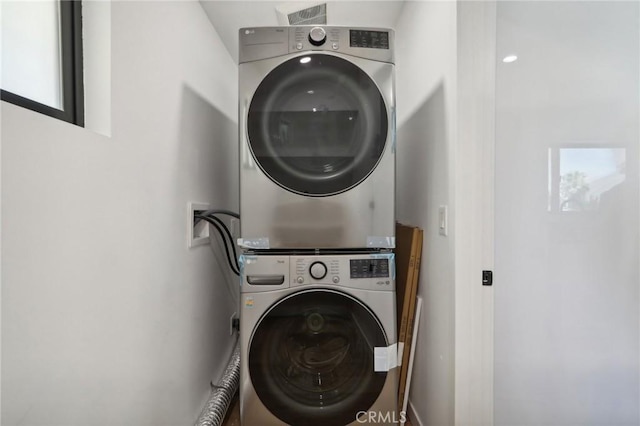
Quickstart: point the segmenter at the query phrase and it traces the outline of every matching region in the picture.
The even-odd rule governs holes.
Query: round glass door
[[[361,69],[347,60],[334,56],[322,54],[312,54],[291,59],[278,66],[266,76],[257,89],[250,104],[247,122],[248,139],[257,164],[275,183],[292,192],[313,196],[322,196],[335,194],[348,190],[361,182],[374,170],[384,151],[388,128],[387,110],[381,94],[373,80]]]
[[[355,421],[358,412],[368,410],[377,399],[385,383],[387,372],[374,372],[374,347],[383,347],[388,345],[384,332],[375,315],[358,300],[344,293],[328,290],[311,290],[294,294],[276,303],[260,320],[251,339],[248,364],[252,383],[258,396],[267,409],[281,420],[291,425],[345,425]]]

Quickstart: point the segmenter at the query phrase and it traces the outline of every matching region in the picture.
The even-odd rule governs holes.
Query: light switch
[[[445,236],[449,235],[448,234],[448,216],[447,207],[448,206],[444,205],[443,206],[439,206],[438,212],[439,234]]]

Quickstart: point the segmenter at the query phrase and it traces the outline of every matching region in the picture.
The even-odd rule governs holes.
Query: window
[[[548,162],[549,166],[549,193],[548,212],[583,212],[597,210],[608,205],[621,188],[617,188],[626,180],[626,148],[602,145],[549,148]]]
[[[2,48],[1,99],[19,106],[63,120],[84,127],[84,102],[82,48],[82,5],[80,1],[64,0],[43,0],[34,2],[14,1],[2,1]]]

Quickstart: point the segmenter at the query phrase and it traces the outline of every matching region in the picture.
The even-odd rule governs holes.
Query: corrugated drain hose
[[[195,426],[221,426],[224,420],[227,411],[239,385],[240,375],[240,339],[238,339],[229,363],[226,368],[222,377],[216,386],[212,390],[211,395],[201,413]]]

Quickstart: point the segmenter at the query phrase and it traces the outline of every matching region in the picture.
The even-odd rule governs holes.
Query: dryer
[[[359,425],[375,418],[377,424],[398,424],[397,405],[398,370],[397,365],[394,265],[394,254],[258,255],[245,254],[241,257],[242,273],[240,320],[241,360],[240,402],[242,424],[272,426],[279,425],[330,426]]]
[[[242,217],[240,246],[249,249],[259,249],[354,248],[382,249],[395,247],[395,108],[393,31],[387,29],[305,26],[246,28],[240,29],[239,74],[240,207]]]

